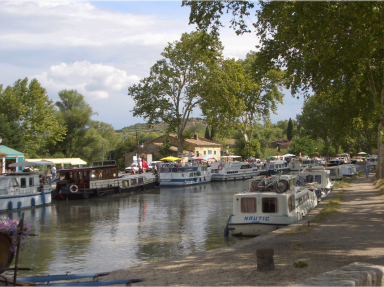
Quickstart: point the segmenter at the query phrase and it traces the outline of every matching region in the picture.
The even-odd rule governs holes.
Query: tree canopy
[[[180,40],[169,44],[161,55],[165,58],[157,61],[151,68],[149,77],[140,80],[140,84],[136,84],[128,88],[128,95],[132,97],[135,102],[135,106],[133,110],[133,115],[143,117],[149,126],[158,123],[162,121],[168,124],[168,132],[176,132],[178,136],[178,151],[182,154],[183,140],[182,135],[192,111],[199,105],[201,98],[201,82],[207,78],[211,67],[215,65],[217,59],[222,58],[222,43],[215,37],[202,32],[183,33]]]

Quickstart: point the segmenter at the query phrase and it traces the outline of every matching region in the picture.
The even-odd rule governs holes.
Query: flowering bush
[[[30,226],[26,225],[24,221],[24,223],[23,230],[21,230],[19,225],[19,221],[15,219],[5,218],[7,217],[4,217],[0,218],[0,233],[7,235],[11,238],[12,242],[12,245],[10,249],[11,252],[14,252],[20,239],[21,248],[25,248],[27,238],[29,237],[30,230]]]

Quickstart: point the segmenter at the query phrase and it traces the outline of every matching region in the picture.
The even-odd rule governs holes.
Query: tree
[[[287,133],[287,140],[290,141],[292,140],[293,136],[293,124],[291,118],[290,118],[288,122]]]
[[[2,144],[14,149],[20,151],[24,150],[24,140],[21,128],[20,127],[16,122],[8,122],[6,118],[2,115],[0,113],[0,135],[2,138]]]
[[[60,126],[55,116],[56,112],[52,100],[49,99],[45,89],[40,84],[35,78],[28,84],[28,77],[23,80],[17,80],[12,87],[8,86],[3,92],[1,85],[0,90],[0,114],[10,123],[18,123],[24,140],[24,146],[22,150],[27,156],[37,156],[46,152],[48,148],[53,146],[65,136],[66,129]]]
[[[209,129],[207,124],[205,132],[205,137],[206,139],[210,139],[209,133]]]
[[[217,69],[212,71],[212,76],[202,83],[204,88],[203,99],[201,106],[203,114],[207,116],[207,121],[221,134],[227,133],[231,130],[236,130],[241,133],[246,143],[246,147],[254,151],[256,150],[257,146],[252,146],[253,130],[254,125],[263,118],[266,122],[269,118],[270,112],[275,112],[277,109],[277,103],[282,103],[283,96],[280,90],[282,86],[283,72],[277,69],[267,69],[257,62],[258,55],[254,52],[247,53],[246,60],[240,60],[236,61],[233,59],[224,60],[222,64]]]
[[[133,115],[143,117],[146,121],[148,126],[151,126],[162,121],[168,124],[168,132],[176,132],[178,137],[178,152],[182,154],[183,146],[183,140],[182,135],[190,115],[194,108],[198,106],[201,98],[201,82],[209,76],[209,72],[221,55],[223,48],[221,42],[217,38],[201,32],[183,33],[180,41],[176,41],[169,44],[161,55],[165,58],[156,62],[150,69],[150,76],[141,80],[138,85],[134,85],[128,88],[128,95],[132,97],[135,102],[135,106],[133,110]]]
[[[301,92],[308,95],[310,89],[316,92],[325,91],[331,86],[345,89],[346,94],[351,98],[358,98],[365,102],[369,101],[373,104],[375,113],[380,123],[378,128],[381,132],[384,128],[384,51],[383,47],[384,15],[384,2],[329,1],[325,2],[303,1],[265,1],[260,3],[260,9],[257,13],[258,22],[253,24],[257,29],[257,33],[261,39],[261,53],[266,62],[284,67],[289,86],[293,94]],[[196,4],[191,1],[185,1],[185,5],[191,6],[190,23],[196,22],[201,30],[208,30],[212,22],[216,32],[221,24],[219,20],[223,8],[216,2],[209,4],[209,9],[204,10],[203,5]],[[251,7],[248,2],[244,2],[241,7],[237,2],[228,1],[227,8],[238,14],[246,15]],[[384,177],[384,148],[379,139],[378,143],[379,159],[377,174],[380,178]],[[242,31],[247,31],[246,25],[237,26]],[[367,92],[361,93],[362,85]],[[241,23],[234,18],[234,22]]]
[[[215,136],[215,131],[213,127],[211,127],[211,131],[210,140],[213,140]]]
[[[91,117],[94,113],[91,108],[84,100],[83,96],[75,90],[64,90],[59,92],[60,101],[55,102],[59,110],[57,114],[57,118],[60,124],[67,129],[67,134],[63,141],[58,144],[54,152],[61,152],[68,157],[79,157],[80,152],[81,150],[94,144],[94,139],[88,133],[92,125]]]
[[[299,156],[300,152],[302,156],[309,156],[311,157],[315,155],[316,150],[316,146],[313,140],[308,136],[300,138],[297,137],[295,138],[294,139],[292,143],[292,148],[288,148],[288,152]]]

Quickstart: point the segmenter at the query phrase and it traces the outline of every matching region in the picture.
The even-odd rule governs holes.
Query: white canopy
[[[297,155],[291,154],[287,154],[283,155],[283,157],[294,157]]]
[[[56,165],[57,164],[62,164],[81,165],[86,165],[87,163],[83,160],[79,158],[45,158],[41,159],[27,159],[24,161],[33,162],[40,161],[49,162]]]
[[[368,153],[364,152],[360,152],[356,154],[360,155],[366,155]]]
[[[45,166],[52,165],[52,163],[43,161],[23,161],[21,162],[13,163],[8,166],[11,167],[23,167],[40,166]]]

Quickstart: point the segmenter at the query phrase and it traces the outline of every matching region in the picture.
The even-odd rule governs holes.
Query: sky
[[[131,111],[135,105],[133,99],[127,95],[129,86],[139,83],[140,79],[148,76],[151,67],[158,60],[162,59],[161,53],[169,42],[178,41],[183,33],[196,30],[194,25],[188,25],[190,8],[181,6],[181,1],[63,1],[59,0],[47,2],[4,1],[0,0],[0,83],[4,86],[12,85],[15,81],[26,77],[30,80],[36,78],[47,91],[48,97],[55,102],[59,100],[58,92],[65,89],[79,91],[96,114],[91,119],[111,124],[115,130],[138,123],[145,123],[144,119],[133,116]],[[220,30],[220,39],[224,46],[224,57],[229,58],[244,58],[249,51],[255,51],[258,40],[255,33],[237,36],[234,31],[228,28],[229,22],[224,20],[225,27]],[[270,116],[273,123],[282,120],[294,119],[301,111],[303,100],[294,98],[285,90],[284,104],[280,105],[276,115]],[[196,110],[191,116],[202,117],[200,110]],[[249,24],[254,20],[250,17]]]

